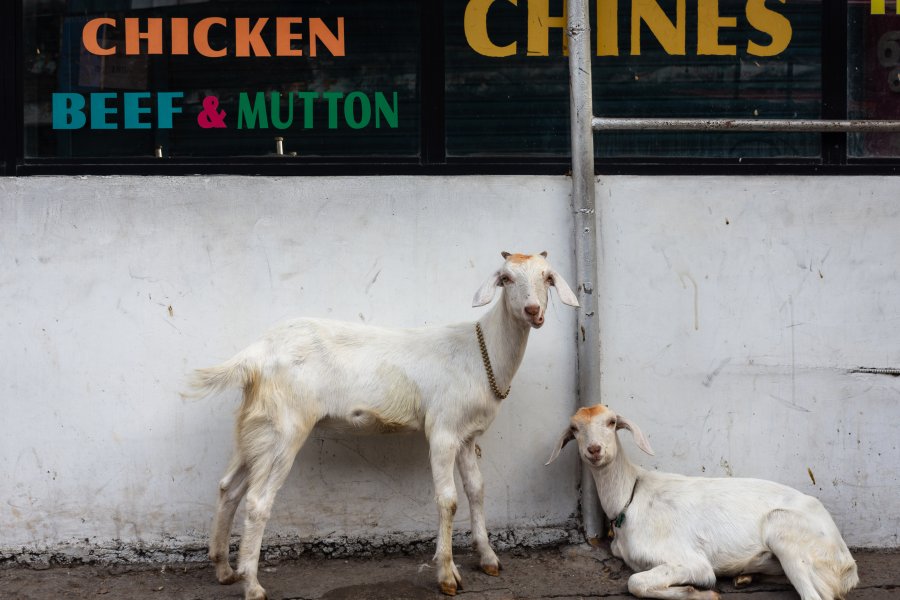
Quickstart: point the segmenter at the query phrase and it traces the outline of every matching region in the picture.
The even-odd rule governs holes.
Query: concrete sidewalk
[[[458,552],[456,557],[464,582],[459,598],[494,600],[585,599],[625,600],[632,597],[627,593],[626,582],[631,571],[619,560],[608,555],[608,546],[599,548],[582,545],[532,550],[517,550],[499,555],[504,567],[500,577],[490,577],[478,571],[478,559],[474,553]],[[241,600],[241,585],[221,586],[216,583],[212,568],[207,564],[53,567],[45,569],[19,567],[0,569],[0,597],[19,600],[45,600],[61,598],[91,598],[141,600]],[[435,600],[446,599],[437,590],[429,554],[366,559],[304,559],[262,566],[259,579],[267,589],[270,600]],[[900,598],[900,551],[855,551],[861,582],[847,600],[895,600]],[[720,581],[718,588],[724,600],[795,600],[799,597],[791,588],[777,584],[754,584],[736,591],[730,582]]]

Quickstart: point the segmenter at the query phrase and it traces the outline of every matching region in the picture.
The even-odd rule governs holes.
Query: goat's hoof
[[[437,579],[442,593],[451,596],[456,595],[458,589],[462,589],[462,578],[455,563],[451,560],[439,565],[437,573]]]
[[[450,596],[454,596],[457,594],[458,586],[456,582],[449,583],[447,582],[440,582],[440,588],[442,594]]]
[[[249,591],[249,590],[245,593],[244,600],[268,600],[267,596],[264,589],[260,587],[256,590]]]
[[[745,574],[734,577],[733,584],[735,588],[740,588],[745,587],[751,584],[753,580],[752,575]]]
[[[217,580],[220,585],[230,585],[238,582],[241,578],[229,565],[221,569],[217,569]]]
[[[701,590],[689,585],[682,588],[682,595],[679,597],[688,598],[692,600],[722,600],[718,592],[714,590]],[[643,598],[647,596],[639,596]]]
[[[455,565],[453,565],[447,578],[439,579],[439,584],[441,592],[445,595],[452,596],[456,595],[458,590],[463,589],[462,579]]]
[[[480,568],[487,575],[495,577],[499,575],[499,571],[502,570],[502,565],[492,548],[488,547],[485,551],[480,552]]]

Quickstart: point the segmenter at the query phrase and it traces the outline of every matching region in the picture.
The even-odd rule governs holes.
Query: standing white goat
[[[628,590],[637,597],[688,600],[718,600],[719,594],[711,590],[697,590],[693,586],[713,588],[717,576],[786,575],[803,600],[841,600],[858,582],[856,564],[831,517],[819,500],[783,485],[769,481],[741,478],[700,478],[646,470],[630,462],[621,447],[616,431],[623,428],[631,431],[640,450],[653,455],[648,440],[634,423],[603,405],[577,410],[547,463],[551,463],[570,440],[577,439],[581,459],[589,466],[597,486],[601,506],[616,530],[611,550],[636,572],[628,580]]]
[[[537,255],[503,253],[505,263],[475,293],[473,307],[490,303],[498,287],[502,288],[501,300],[476,323],[403,330],[316,319],[299,319],[280,325],[220,366],[197,370],[192,384],[203,396],[227,387],[243,388],[243,400],[237,416],[236,449],[222,481],[209,550],[220,583],[244,582],[246,600],[258,600],[267,597],[256,576],[262,537],[277,492],[291,468],[295,457],[315,425],[367,433],[423,429],[428,440],[439,520],[436,557],[438,584],[444,594],[453,595],[462,581],[452,558],[452,522],[458,503],[452,467],[457,465],[470,506],[472,534],[483,572],[496,576],[501,566],[488,540],[483,513],[483,480],[476,461],[475,439],[491,424],[523,357],[530,329],[543,326],[549,287],[555,286],[563,303],[578,307],[577,299],[563,278],[550,267],[545,252]],[[246,517],[236,573],[228,561],[230,531],[237,506],[246,495]]]

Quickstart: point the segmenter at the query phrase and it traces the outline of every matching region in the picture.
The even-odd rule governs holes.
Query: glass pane
[[[26,157],[148,157],[158,152],[173,157],[267,156],[275,153],[279,136],[284,153],[305,156],[417,156],[419,151],[419,9],[416,0],[395,0],[386,6],[365,0],[291,2],[267,0],[251,2],[188,0],[24,0],[25,150]]]
[[[795,0],[787,4],[741,0],[722,0],[718,2],[590,0],[593,58],[594,114],[612,117],[663,117],[818,118],[821,113],[821,3],[814,0]],[[531,0],[514,4],[505,1],[447,0],[447,140],[449,156],[492,154],[568,156],[568,69],[563,51],[562,0]],[[814,157],[820,154],[819,134],[741,133],[608,132],[597,135],[595,146],[598,157]]]
[[[867,0],[853,2],[849,5],[848,44],[848,97],[849,117],[857,119],[877,119],[900,120],[900,14],[900,5],[890,1]],[[849,135],[848,154],[853,157],[900,157],[900,133],[867,133]]]

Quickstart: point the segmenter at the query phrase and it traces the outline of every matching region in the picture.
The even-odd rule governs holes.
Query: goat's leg
[[[666,600],[719,600],[720,596],[715,590],[698,590],[693,585],[708,587],[714,586],[716,578],[711,565],[699,565],[695,568],[689,568],[682,566],[665,564],[646,571],[633,574],[628,581],[628,589],[630,593],[639,598],[656,598]]]
[[[840,552],[822,532],[820,526],[798,511],[784,510],[771,511],[764,523],[764,538],[768,546],[779,561],[787,578],[796,590],[802,600],[833,600],[840,595],[840,575],[835,572],[836,562]]]
[[[233,456],[227,471],[219,483],[219,494],[216,512],[213,522],[209,550],[209,557],[215,566],[217,579],[222,584],[231,584],[238,580],[229,562],[229,548],[230,534],[236,510],[247,489],[247,470],[240,452],[236,451]]]
[[[479,553],[481,569],[488,575],[497,576],[501,567],[500,563],[494,551],[490,545],[485,523],[483,503],[484,498],[483,487],[483,478],[477,463],[476,446],[473,438],[462,445],[457,455],[456,462],[469,504],[471,517],[471,528],[473,543]]]
[[[245,600],[265,600],[266,596],[265,591],[257,579],[258,565],[263,534],[276,495],[290,471],[295,457],[309,433],[311,426],[302,428],[298,425],[296,430],[289,432],[278,432],[273,425],[258,428],[251,434],[252,440],[244,446],[254,448],[256,452],[252,458],[248,458],[248,487],[246,495],[246,514],[244,531],[239,550],[237,575],[244,581]]]
[[[793,586],[802,600],[834,600],[835,594],[825,586],[821,576],[813,572],[816,563],[809,561],[807,557],[788,554],[779,557],[789,581]],[[821,593],[819,588],[826,588]]]
[[[455,595],[462,582],[458,570],[453,561],[452,546],[453,519],[457,509],[457,495],[453,470],[458,444],[450,435],[433,435],[429,438],[431,466],[435,490],[435,495],[439,516],[439,526],[434,560],[437,565],[437,577],[441,592],[447,595]]]

